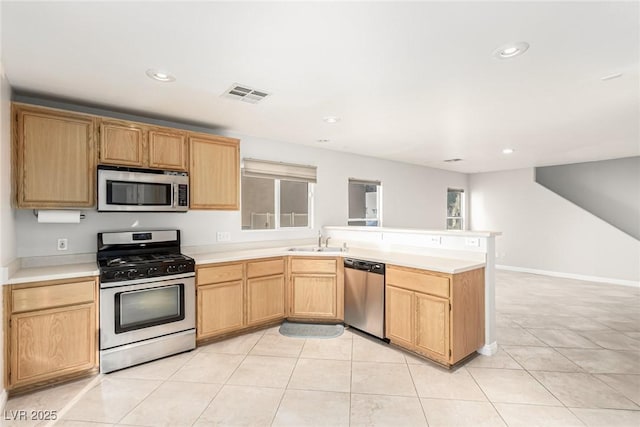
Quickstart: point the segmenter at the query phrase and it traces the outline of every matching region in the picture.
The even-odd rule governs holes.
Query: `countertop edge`
[[[345,252],[333,252],[291,251],[287,248],[262,248],[228,253],[220,252],[193,254],[185,253],[196,260],[196,266],[268,258],[289,256],[321,258],[326,257],[333,257],[365,259],[370,261],[432,271],[449,274],[456,274],[484,267],[487,263],[474,260],[469,260],[452,258],[436,257],[412,253],[397,252],[391,253],[369,249],[351,248]],[[5,281],[2,285],[11,285],[25,283],[99,276],[99,270],[97,265],[93,263],[74,263],[51,266],[32,267],[20,268]]]

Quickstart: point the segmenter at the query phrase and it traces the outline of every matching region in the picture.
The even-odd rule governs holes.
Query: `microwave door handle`
[[[179,187],[177,183],[173,183],[172,185],[173,189],[172,208],[177,208],[178,195],[179,191]]]

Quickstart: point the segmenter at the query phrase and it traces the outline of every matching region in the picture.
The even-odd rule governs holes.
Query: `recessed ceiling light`
[[[502,153],[505,154],[511,154],[515,151],[511,148],[506,148],[502,150]]]
[[[166,72],[161,71],[153,69],[148,69],[146,72],[147,76],[157,81],[164,82],[172,82],[176,80],[174,76]]]
[[[615,79],[620,77],[624,74],[620,73],[614,73],[616,74],[612,74],[605,76],[601,77],[601,80],[604,81]]]
[[[494,56],[499,59],[509,59],[521,55],[528,50],[529,44],[525,42],[517,42],[504,45],[495,50],[493,53]]]
[[[317,139],[317,142],[320,143],[327,143],[331,141],[328,139]]]
[[[327,116],[322,119],[327,123],[336,123],[340,121],[340,118],[335,116]]]
[[[443,161],[446,162],[450,163],[462,161],[464,159],[458,158],[450,158],[452,159],[447,159]]]

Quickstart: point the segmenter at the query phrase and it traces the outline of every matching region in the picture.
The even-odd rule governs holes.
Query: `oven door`
[[[144,283],[128,284],[124,282],[119,286],[109,283],[110,288],[101,289],[100,300],[100,349],[103,350],[195,328],[195,277],[191,276],[166,280],[151,279]]]

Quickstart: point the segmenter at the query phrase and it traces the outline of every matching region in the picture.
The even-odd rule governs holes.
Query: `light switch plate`
[[[220,242],[230,241],[230,233],[228,232],[217,232],[217,241]]]

